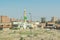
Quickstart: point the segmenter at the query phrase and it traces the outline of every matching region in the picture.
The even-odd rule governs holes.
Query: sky
[[[60,0],[0,0],[0,15],[3,15],[8,16],[12,18],[18,18],[16,19],[20,18],[18,19],[23,19],[24,9],[25,7],[27,14],[27,18],[30,19],[30,14],[29,14],[30,12],[32,16],[32,20],[40,20],[41,17],[47,17],[45,18],[49,20],[49,18],[50,20],[52,16],[60,17]]]

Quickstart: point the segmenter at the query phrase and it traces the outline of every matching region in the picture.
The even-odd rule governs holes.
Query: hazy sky
[[[48,19],[53,16],[60,17],[60,0],[0,0],[0,15],[6,15],[13,18],[14,16],[14,18],[18,18],[22,19],[23,18],[24,8],[26,8],[28,19],[30,18],[29,15],[30,12],[32,14],[32,18],[35,19],[39,20],[41,17],[46,17]]]

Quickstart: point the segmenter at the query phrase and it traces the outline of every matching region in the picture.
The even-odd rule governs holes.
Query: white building
[[[26,29],[28,27],[32,27],[31,23],[26,23],[28,22],[24,23],[26,22],[13,22],[13,27],[22,28]]]

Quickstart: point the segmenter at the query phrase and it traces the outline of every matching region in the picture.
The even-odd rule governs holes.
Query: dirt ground
[[[16,30],[10,30],[10,29],[6,31],[2,30],[0,30],[0,40],[60,40],[60,30],[56,30],[54,29],[50,30],[44,29],[33,29],[29,30],[31,29],[27,29],[21,30],[22,29]]]

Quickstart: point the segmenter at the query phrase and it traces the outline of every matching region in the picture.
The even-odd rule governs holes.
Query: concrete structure
[[[0,23],[0,29],[1,27],[4,28],[11,28],[12,27],[12,23]]]
[[[56,22],[47,22],[46,27],[47,28],[56,28],[55,23]]]
[[[57,17],[52,17],[51,21],[53,22],[57,21]]]
[[[0,23],[6,23],[10,22],[10,18],[7,16],[0,16]]]
[[[12,26],[12,24],[9,17],[7,16],[0,16],[0,28],[11,28]]]
[[[46,18],[44,17],[41,18],[41,23],[45,23],[46,22]]]
[[[23,22],[24,25],[23,26],[25,30],[27,26],[26,27],[27,23],[27,20],[26,9],[24,9],[24,24]]]
[[[60,29],[60,24],[54,24],[56,25],[56,29]]]
[[[14,18],[10,18],[11,23],[12,22],[16,21],[16,19]]]
[[[29,23],[25,23],[24,25],[24,22],[13,22],[13,28],[23,28],[25,29],[31,27],[33,26]],[[26,28],[23,27],[26,26]]]
[[[12,25],[13,27],[20,28],[20,26],[24,23],[20,22],[13,22]]]
[[[42,28],[46,27],[46,23],[40,23],[41,28]]]

